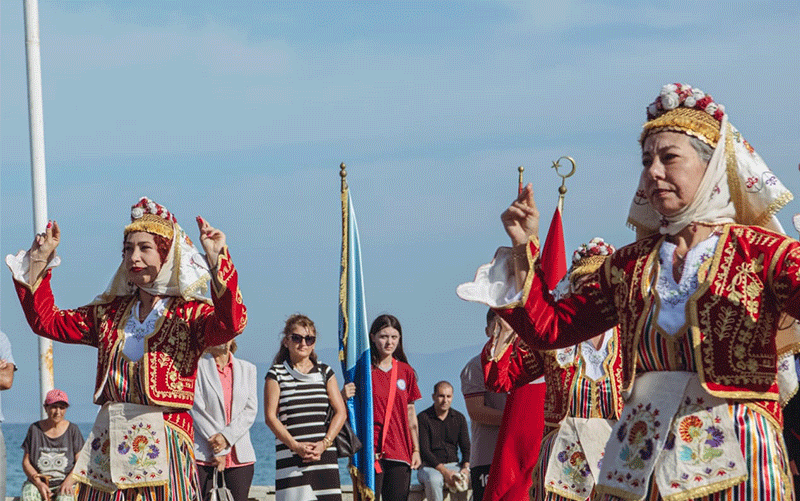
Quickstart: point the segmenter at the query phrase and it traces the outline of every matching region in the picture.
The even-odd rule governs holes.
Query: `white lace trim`
[[[19,282],[31,285],[29,278],[30,262],[30,258],[28,251],[20,250],[16,255],[12,254],[8,254],[6,257],[6,263],[12,273],[13,279]],[[53,268],[57,266],[62,262],[59,256],[56,256],[46,264],[46,268]]]
[[[657,321],[658,325],[670,335],[677,333],[686,322],[686,312],[685,307],[689,298],[699,287],[698,272],[702,264],[713,257],[720,236],[714,232],[710,237],[689,250],[686,255],[680,281],[676,283],[673,276],[672,270],[673,258],[676,245],[665,240],[659,250],[660,271],[656,287],[661,303]]]
[[[604,337],[601,345],[599,349],[595,349],[590,339],[581,343],[581,355],[586,364],[585,375],[589,378],[595,381],[606,376],[605,372],[604,363],[608,356],[609,352],[608,343],[611,336],[613,336],[613,330],[608,332],[604,333]]]
[[[159,298],[150,312],[143,322],[139,322],[139,309],[142,302],[137,302],[133,307],[124,328],[125,339],[123,352],[130,360],[137,361],[143,358],[145,338],[154,332],[156,323],[166,310],[166,300],[163,298]]]

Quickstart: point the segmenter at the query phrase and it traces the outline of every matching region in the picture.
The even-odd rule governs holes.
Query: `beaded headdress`
[[[648,106],[647,111],[648,122],[644,125],[640,140],[642,144],[649,134],[665,130],[681,132],[694,136],[713,147],[720,141],[720,125],[725,113],[725,107],[715,103],[712,97],[701,90],[685,84],[675,83],[664,86],[655,101]]]
[[[573,253],[572,260],[572,264],[569,272],[570,280],[586,275],[595,271],[601,266],[607,257],[614,253],[616,249],[613,245],[607,243],[600,237],[595,237],[588,242],[579,246]]]
[[[599,269],[608,257],[614,253],[616,249],[613,245],[607,243],[600,237],[595,237],[587,243],[583,243],[573,252],[571,265],[565,276],[561,279],[552,292],[554,298],[559,299],[567,294],[576,287],[576,283],[580,278],[592,273]]]
[[[159,235],[171,240],[174,233],[174,226],[177,222],[174,216],[164,207],[146,197],[142,197],[131,209],[131,223],[125,227],[124,232],[125,235],[132,232],[143,231]]]

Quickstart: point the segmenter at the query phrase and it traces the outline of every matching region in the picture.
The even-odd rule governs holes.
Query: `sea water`
[[[24,455],[21,445],[25,438],[29,424],[12,423],[2,423],[2,431],[5,438],[7,453],[7,496],[19,496],[26,477],[22,469],[22,460]],[[266,486],[275,484],[275,437],[264,422],[255,422],[250,431],[251,438],[256,454],[257,460],[254,466],[254,476],[252,485]],[[347,459],[339,459],[339,466],[341,483],[347,485],[352,484],[347,468]],[[85,439],[91,430],[93,423],[76,423],[80,429]]]

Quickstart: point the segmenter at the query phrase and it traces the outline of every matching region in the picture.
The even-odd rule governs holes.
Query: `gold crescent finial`
[[[561,187],[560,185],[558,189],[559,195],[558,206],[560,210],[563,210],[563,204],[565,196],[567,189],[565,183],[566,178],[570,177],[575,174],[576,168],[576,164],[575,160],[571,157],[567,156],[562,156],[553,162],[552,168],[554,168],[558,176],[562,178]],[[559,161],[563,159],[568,160],[571,164],[571,169],[568,174],[563,174],[558,170],[561,166]]]

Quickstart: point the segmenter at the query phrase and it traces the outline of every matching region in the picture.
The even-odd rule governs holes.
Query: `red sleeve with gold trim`
[[[60,310],[54,303],[54,299],[50,283],[53,270],[48,270],[37,287],[32,290],[29,285],[15,280],[14,284],[27,320],[34,333],[43,337],[56,341],[75,344],[85,344],[97,347],[98,342],[96,331],[94,327],[94,311],[92,306],[86,306],[73,310]]]
[[[247,323],[247,314],[238,285],[238,274],[231,260],[228,248],[226,245],[219,255],[215,275],[212,281],[212,299],[215,306],[204,305],[199,314],[204,317],[202,323],[203,338],[207,347],[225,343],[243,331]]]
[[[511,309],[496,310],[505,319],[530,347],[540,350],[563,348],[577,344],[609,329],[618,323],[616,312],[612,302],[611,285],[605,278],[609,263],[595,272],[587,276],[578,291],[568,294],[559,301],[555,301],[546,285],[538,256],[539,250],[537,239],[532,238],[529,242],[529,270],[521,305]]]
[[[528,348],[517,336],[514,341],[499,355],[492,358],[491,354],[493,339],[489,340],[480,355],[484,373],[484,380],[487,390],[495,392],[509,392],[514,389],[523,386],[543,375],[543,360],[541,354]]]
[[[772,288],[779,305],[783,306],[784,311],[796,318],[800,319],[800,242],[788,239],[789,243],[785,244],[785,252],[777,252],[770,264],[773,269],[771,274],[772,280]]]

